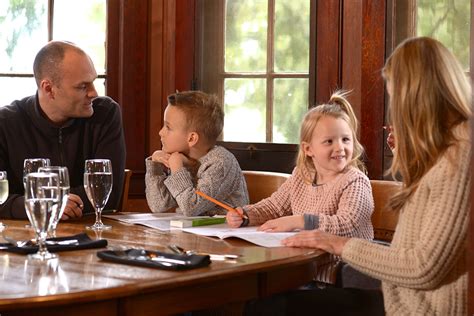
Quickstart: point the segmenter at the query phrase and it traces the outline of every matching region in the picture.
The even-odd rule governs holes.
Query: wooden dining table
[[[101,232],[85,230],[85,225],[93,222],[93,218],[87,217],[80,220],[62,222],[58,225],[57,236],[68,236],[86,232],[91,239],[107,239],[109,249],[123,249],[134,248],[169,252],[167,245],[176,244],[183,248],[205,253],[220,254],[237,254],[241,256],[237,260],[212,261],[209,266],[183,271],[173,271],[128,265],[101,260],[96,253],[107,248],[58,252],[58,258],[45,261],[31,260],[25,255],[0,250],[0,315],[60,315],[64,316],[81,315],[152,315],[171,314],[213,308],[236,306],[248,300],[265,297],[300,286],[312,280],[316,262],[328,255],[324,252],[312,249],[283,247],[265,248],[234,238],[222,240],[178,231],[167,232],[138,225],[124,223],[110,219],[103,219],[113,229]],[[19,240],[33,237],[32,229],[24,226],[28,221],[14,220],[2,220],[6,226],[5,235]]]

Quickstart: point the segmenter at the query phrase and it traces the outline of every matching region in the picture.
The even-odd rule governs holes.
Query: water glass
[[[26,187],[25,182],[26,184],[26,175],[33,172],[38,172],[39,167],[43,167],[50,166],[50,160],[47,158],[29,158],[24,160],[23,174],[23,178],[24,186]]]
[[[56,166],[49,166],[47,167],[40,167],[38,171],[40,172],[53,173],[58,175],[59,181],[59,199],[58,210],[55,217],[54,217],[50,228],[47,234],[51,237],[56,237],[56,229],[59,222],[63,214],[68,200],[70,189],[70,184],[68,171],[68,167]]]
[[[96,215],[96,222],[91,226],[86,226],[87,229],[98,230],[102,230],[111,229],[111,226],[103,224],[101,220],[101,213],[107,202],[112,189],[112,185],[113,181],[112,176],[112,168],[111,161],[107,159],[94,159],[85,161],[84,187],[89,200],[94,208]]]
[[[59,178],[57,174],[53,173],[43,173],[30,173],[26,176],[25,187],[25,208],[36,236],[36,238],[39,248],[37,253],[29,255],[28,258],[44,261],[49,259],[56,258],[58,255],[49,253],[46,247],[45,241],[49,230],[58,210],[59,198]]]
[[[9,194],[9,189],[7,177],[7,172],[5,171],[0,171],[0,205],[4,203],[7,199]],[[4,223],[0,222],[0,229],[3,228],[3,224]]]

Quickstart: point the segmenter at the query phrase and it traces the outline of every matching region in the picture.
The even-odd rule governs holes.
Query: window
[[[474,0],[391,0],[391,4],[389,8],[387,36],[391,42],[387,50],[388,56],[398,43],[409,37],[416,36],[427,36],[437,39],[453,52],[467,72],[469,71],[470,41],[470,30],[471,2]],[[392,157],[392,153],[387,146],[385,146],[383,167],[386,171],[391,165]]]
[[[281,143],[294,144],[299,142],[299,128],[302,118],[309,106],[309,99],[312,76],[310,72],[310,56],[314,45],[310,40],[310,16],[314,6],[310,0],[202,0],[200,4],[200,35],[198,43],[201,45],[198,66],[198,88],[209,93],[216,93],[224,106],[225,118],[223,140],[233,142]]]
[[[387,15],[393,19],[392,24],[394,28],[392,33],[389,29],[387,34],[391,35],[393,48],[406,38],[414,36],[425,36],[432,37],[440,41],[453,52],[465,69],[469,70],[471,10],[472,0],[391,0],[394,14]]]
[[[9,104],[13,101],[35,93],[36,87],[32,71],[34,57],[40,48],[51,40],[65,40],[76,43],[90,55],[100,78],[95,81],[96,88],[100,96],[105,94],[106,65],[105,60],[106,26],[106,0],[90,0],[86,1],[80,0],[73,1],[69,0],[1,0],[0,5],[0,59],[0,85],[2,89],[0,96],[0,106]]]
[[[416,34],[419,36],[427,36],[435,38],[440,41],[454,53],[466,71],[469,71],[470,33],[471,0],[418,0],[416,11]]]

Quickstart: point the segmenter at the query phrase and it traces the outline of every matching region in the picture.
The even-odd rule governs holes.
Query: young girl
[[[368,291],[351,291],[347,289],[331,292],[319,291],[293,292],[284,296],[286,308],[293,313],[303,310],[331,311],[331,314],[349,312],[361,314],[380,315],[467,315],[467,236],[470,206],[470,159],[471,147],[469,121],[471,117],[471,89],[468,78],[454,56],[439,41],[424,37],[407,40],[399,46],[388,60],[384,70],[390,101],[390,117],[395,142],[392,174],[400,174],[403,179],[403,189],[391,199],[390,207],[401,212],[391,247],[380,246],[360,239],[342,237],[320,232],[303,232],[283,242],[286,246],[312,247],[325,250],[341,257],[356,269],[382,281],[383,299],[381,294]],[[337,297],[345,304],[331,305],[326,303]],[[371,301],[371,304],[360,304],[361,301]]]
[[[292,231],[296,229],[316,229],[347,237],[373,238],[373,228],[371,222],[371,216],[373,209],[373,199],[369,180],[362,171],[363,165],[360,159],[363,149],[356,137],[358,123],[351,106],[342,93],[334,93],[328,103],[310,109],[305,116],[300,131],[300,147],[297,160],[297,165],[289,179],[272,196],[253,205],[244,206],[243,210],[248,217],[248,224],[235,212],[227,212],[227,224],[232,227],[264,224],[258,229],[268,231]],[[335,268],[339,259],[333,257],[318,266],[316,280],[328,283],[335,283]]]

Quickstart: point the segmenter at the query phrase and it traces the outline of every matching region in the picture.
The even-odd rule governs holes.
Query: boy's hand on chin
[[[152,161],[158,162],[163,164],[164,165],[168,168],[170,168],[169,163],[170,154],[160,150],[158,150],[153,153],[151,157]]]
[[[184,166],[188,164],[190,160],[183,154],[179,152],[175,152],[171,154],[168,160],[170,170],[173,172],[175,172],[177,171]]]

